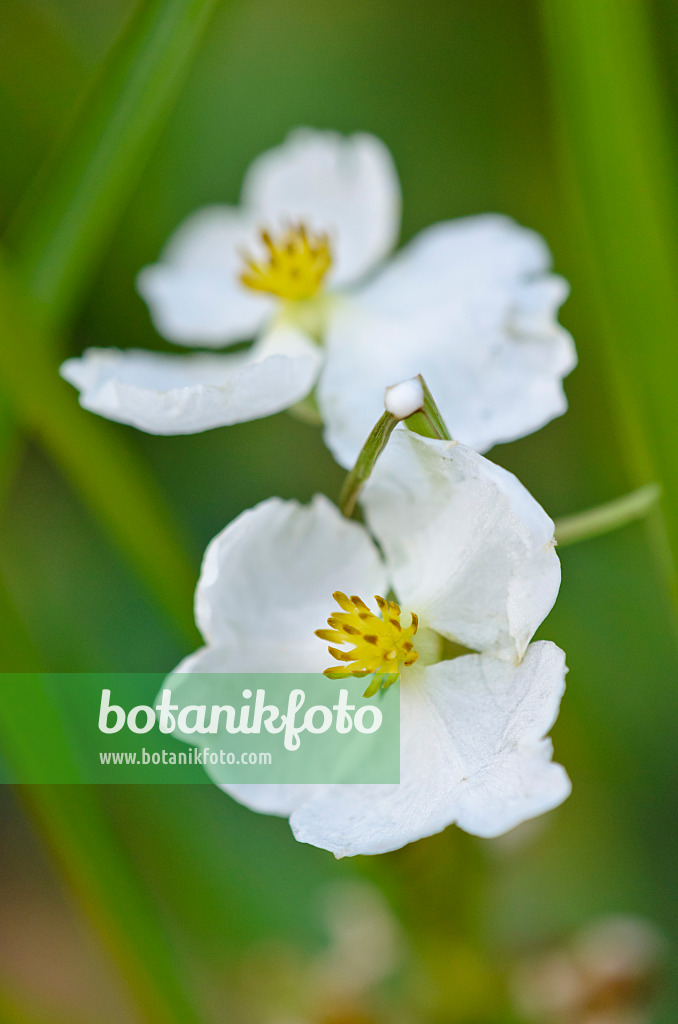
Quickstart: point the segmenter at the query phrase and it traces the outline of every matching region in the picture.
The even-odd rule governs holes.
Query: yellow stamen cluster
[[[418,617],[411,612],[411,623],[406,629],[400,624],[401,608],[393,601],[388,601],[375,594],[375,600],[382,616],[376,616],[358,596],[348,597],[338,590],[333,597],[342,610],[331,616],[327,621],[330,628],[315,631],[318,637],[331,643],[354,644],[352,650],[342,651],[330,645],[329,652],[336,660],[347,664],[326,669],[324,674],[332,679],[342,679],[352,676],[360,677],[375,675],[363,696],[372,696],[381,686],[385,688],[398,681],[401,665],[410,666],[419,658],[411,639],[417,633]]]
[[[243,253],[245,268],[240,276],[240,281],[253,290],[266,292],[288,300],[303,300],[312,297],[319,289],[324,277],[333,262],[329,238],[326,234],[313,235],[302,222],[287,229],[275,239],[267,230],[261,230],[260,237],[266,250],[263,260],[257,260]]]

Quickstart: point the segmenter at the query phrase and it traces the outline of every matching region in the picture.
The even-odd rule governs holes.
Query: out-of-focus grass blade
[[[27,630],[21,615],[5,585],[5,579],[0,571],[0,620],[2,624],[2,629],[0,633],[0,666],[3,671],[29,671],[35,669],[40,662],[40,657]]]
[[[167,118],[210,16],[219,0],[151,0],[141,5],[138,14],[105,65],[72,130],[67,133],[57,156],[40,173],[9,231],[8,242],[15,250],[28,292],[51,327],[64,321],[77,301],[124,204]]]
[[[158,919],[158,910],[145,891],[116,838],[100,804],[97,788],[85,785],[67,786],[23,785],[14,788],[54,856],[61,872],[118,968],[122,980],[135,1001],[141,1020],[169,1024],[198,1024],[200,1018],[187,995],[175,954]],[[60,764],[72,767],[73,777],[81,776],[79,763],[71,751],[66,730],[61,725],[58,710],[40,674],[34,674],[26,683],[26,705],[18,716],[16,702],[0,700],[0,731],[3,758],[17,778],[31,778],[37,751],[50,749]],[[18,686],[24,676],[6,679],[5,685]]]
[[[677,169],[652,45],[647,7],[639,0],[626,0],[622,3],[596,3],[589,0],[541,0],[559,131],[568,218],[580,227],[579,243],[587,250],[582,256],[592,268],[605,326],[604,348],[614,397],[619,411],[626,457],[637,485],[655,480],[662,486],[664,512],[674,563],[678,560],[678,432],[676,418],[676,382],[678,378],[678,318]]]
[[[0,1020],[5,1024],[44,1024],[45,1019],[42,1013],[39,1015],[27,1007],[11,992],[3,986],[0,986]],[[50,1013],[49,1018],[50,1024],[67,1024],[62,1016]],[[80,1024],[80,1021],[72,1021],[71,1024]]]
[[[65,32],[59,22],[44,6],[17,0],[2,0],[2,31],[0,35],[0,79],[5,100],[16,110],[16,121],[10,134],[12,144],[18,141],[20,118],[22,142],[17,155],[24,163],[28,154],[39,152],[48,140],[53,140],[55,128],[63,126],[63,111],[71,108],[84,79],[89,73],[69,33]],[[16,154],[7,152],[9,139],[4,138],[3,159],[14,160]],[[39,53],[39,67],[35,59]],[[33,73],[27,74],[29,67]]]
[[[162,1024],[199,1024],[202,1018],[186,994],[181,967],[159,921],[159,911],[145,891],[120,848],[99,802],[96,788],[84,786],[23,786],[16,790],[50,848],[63,875],[104,942],[140,1012],[142,1020]]]
[[[6,399],[0,395],[0,511],[7,497],[7,493],[20,447],[20,440],[14,424],[11,409]]]
[[[63,875],[118,968],[122,981],[133,997],[142,1020],[166,1024],[197,1024],[201,1019],[186,991],[175,953],[158,919],[158,910],[140,882],[125,851],[121,848],[103,811],[95,786],[35,786],[25,785],[14,788],[53,853]],[[67,729],[61,721],[61,713],[41,675],[37,672],[29,676],[4,677],[3,686],[25,685],[26,697],[17,715],[17,702],[0,699],[0,752],[11,773],[20,779],[31,778],[38,751],[52,750],[58,763],[71,767],[74,778],[82,777],[80,765],[69,744]],[[21,1009],[7,997],[5,1008],[0,990],[0,1020],[21,1021]],[[37,657],[26,638],[20,632],[12,638],[17,651],[23,646],[23,661],[30,659],[35,666]],[[14,624],[6,619],[7,604],[0,580],[0,610],[7,630]]]
[[[171,105],[216,0],[149,0],[112,58],[59,157],[41,177],[9,234],[18,267],[0,261],[0,382],[18,423],[38,436],[155,591],[160,602],[189,637],[193,635],[192,615],[185,599],[192,589],[193,573],[173,530],[162,499],[123,441],[119,430],[81,411],[57,375],[54,331],[73,309]],[[92,790],[29,786],[23,791],[33,818],[51,847],[67,881],[123,972],[145,1021],[194,1023],[200,1019],[184,992],[180,974],[154,909],[119,848]],[[27,756],[36,737],[12,734],[9,722],[1,730],[15,770]],[[34,709],[37,716],[46,712],[47,702]]]
[[[196,639],[190,599],[195,579],[195,572],[174,532],[170,513],[152,480],[122,437],[121,430],[80,409],[69,388],[58,376],[55,369],[43,355],[44,343],[40,330],[32,321],[29,303],[22,296],[21,282],[0,258],[0,386],[8,399],[18,422],[37,437],[62,467],[99,519],[153,590],[161,606],[168,612],[190,642]]]
[[[5,1024],[87,1024],[86,1019],[78,1014],[74,1017],[71,1011],[66,1017],[61,1010],[54,1010],[50,1008],[46,1018],[44,1006],[39,1010],[27,1006],[12,993],[8,990],[0,988],[0,1020]]]
[[[40,176],[9,232],[21,277],[19,290],[25,293],[24,315],[29,309],[30,324],[26,324],[10,287],[0,287],[4,300],[13,306],[12,316],[1,327],[4,337],[1,361],[12,365],[3,382],[18,421],[35,431],[65,471],[98,517],[108,528],[186,635],[193,635],[185,596],[191,592],[194,578],[161,496],[118,432],[78,410],[74,397],[58,382],[53,328],[72,311],[172,104],[209,17],[218,0],[148,0],[107,62],[73,129],[68,134],[59,155]],[[5,429],[3,450],[11,454],[16,442]],[[11,472],[11,457],[0,468]]]

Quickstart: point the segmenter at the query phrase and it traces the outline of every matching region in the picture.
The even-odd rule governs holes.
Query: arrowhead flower
[[[342,855],[384,853],[453,824],[479,836],[494,837],[560,804],[570,792],[565,770],[553,763],[548,733],[557,715],[565,674],[564,654],[551,642],[529,642],[556,599],[560,578],[551,521],[515,477],[461,444],[424,438],[398,427],[362,496],[369,527],[345,519],[327,499],[318,495],[309,506],[273,498],[240,515],[207,548],[196,596],[196,617],[206,645],[179,665],[179,672],[320,672],[335,680],[348,674],[369,677],[368,693],[387,687],[383,700],[393,699],[393,685],[399,680],[401,725],[401,782],[397,785],[226,785],[224,790],[259,812],[288,816],[296,838]],[[451,657],[455,643],[475,652]]]
[[[298,403],[311,393],[325,426],[325,440],[340,464],[351,466],[369,429],[381,411],[385,386],[421,372],[436,382],[437,399],[454,435],[478,450],[531,433],[567,409],[561,381],[577,362],[571,338],[555,319],[568,290],[563,280],[550,274],[550,256],[542,238],[505,217],[490,215],[440,223],[424,231],[387,263],[400,229],[400,188],[392,158],[383,143],[367,133],[349,136],[303,129],[293,132],[283,144],[257,157],[245,176],[240,206],[214,206],[198,211],[177,229],[158,263],[142,270],[137,284],[160,334],[176,344],[216,349],[256,337],[248,352],[182,355],[94,349],[62,365],[62,375],[79,389],[81,404],[95,412],[157,434],[189,433],[265,416]]]

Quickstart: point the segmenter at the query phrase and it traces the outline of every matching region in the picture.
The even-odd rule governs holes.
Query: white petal
[[[60,369],[60,374],[80,391],[80,403],[83,407],[115,421],[126,423],[153,434],[187,434],[264,417],[287,408],[307,395],[312,387],[319,368],[320,355],[316,345],[297,332],[287,328],[275,331],[244,353],[228,355],[169,355],[135,350],[89,349],[79,358],[67,360]]]
[[[158,263],[144,268],[137,277],[137,288],[149,307],[155,327],[162,336],[171,341],[188,345],[219,346],[254,337],[276,307],[274,300],[242,285],[238,279],[243,266],[242,251],[252,251],[257,235],[257,222],[249,212],[226,206],[215,206],[202,209],[188,218],[173,234]]]
[[[318,494],[310,505],[303,506],[295,502],[272,498],[243,513],[211,542],[206,552],[196,595],[196,622],[209,645],[237,651],[239,671],[268,671],[278,657],[279,671],[322,671],[330,662],[326,644],[313,634],[336,608],[331,594],[338,589],[370,598],[385,591],[386,575],[379,553],[362,525],[346,520],[329,500]]]
[[[401,683],[401,784],[392,786],[332,786],[312,794],[291,813],[290,823],[297,839],[332,851],[337,856],[384,853],[439,831],[454,822],[467,831],[485,837],[496,837],[525,821],[559,805],[570,793],[570,783],[562,767],[551,762],[552,747],[544,737],[554,723],[564,688],[564,654],[551,642],[532,644],[519,667],[486,656],[469,655],[429,667],[415,679]]]
[[[549,273],[550,256],[541,238],[504,217],[488,216],[439,224],[425,231],[404,248],[372,282],[355,294],[353,303],[337,304],[326,333],[327,359],[318,394],[326,426],[326,441],[341,465],[351,465],[371,427],[382,412],[385,387],[420,373],[426,378],[453,436],[481,452],[498,443],[527,435],[567,409],[562,380],[577,363],[571,336],[556,322],[557,309],[567,296],[567,284]]]
[[[516,477],[462,445],[420,437],[398,426],[364,490],[362,499],[370,526],[384,550],[396,595],[406,609],[417,613],[426,625],[472,649],[516,661],[522,656],[532,636],[555,602],[560,582],[560,564],[554,549],[554,524]]]
[[[330,279],[335,285],[359,278],[374,266],[391,250],[397,239],[400,223],[400,188],[393,160],[386,146],[374,136],[360,133],[346,138],[334,132],[299,129],[290,134],[283,144],[262,154],[250,166],[243,185],[242,199],[271,230],[279,229],[287,222],[301,220],[314,231],[331,233],[334,263]]]
[[[488,214],[437,223],[422,231],[383,268],[367,287],[366,291],[370,302],[384,312],[405,314],[412,305],[442,304],[452,298],[470,305],[482,307],[488,298],[488,288],[509,290],[526,281],[538,279],[551,269],[551,257],[545,242],[537,233],[522,227],[506,216]],[[496,311],[489,309],[487,316],[492,317]]]
[[[240,644],[238,630],[214,644],[202,647],[185,658],[174,671],[178,673],[276,673],[280,672],[313,673],[318,672],[320,660],[324,669],[328,662],[327,647],[314,637],[310,643],[291,646],[280,643],[278,635],[269,637],[262,626],[256,644]],[[319,648],[322,656],[318,657]]]
[[[232,646],[211,646],[203,647],[182,661],[171,678],[171,686],[173,697],[181,707],[193,704],[222,705],[225,699],[218,673],[278,672],[318,672],[318,653],[316,644],[312,649],[284,649],[279,645],[263,644],[260,637],[257,642],[243,645],[236,641]],[[274,815],[287,816],[303,801],[322,788],[318,785],[280,784],[237,784],[219,786],[244,805],[255,811]],[[214,693],[206,689],[205,674],[215,674]],[[186,674],[186,683],[180,683],[176,674]],[[190,743],[195,737],[183,737]]]
[[[478,836],[495,837],[559,805],[570,794],[570,782],[562,766],[552,763],[552,745],[545,738],[557,716],[566,672],[563,652],[550,642],[532,644],[518,667],[487,656],[471,655],[440,663],[412,674],[401,685],[401,783],[397,785],[233,785],[220,787],[246,806],[261,813],[288,816],[296,838],[333,852],[337,856],[384,853],[438,832],[453,823]],[[242,663],[211,657],[204,651],[183,662],[179,670],[196,672],[243,671]]]
[[[530,645],[521,664],[515,667],[486,656],[473,655],[438,664],[425,670],[428,695],[441,718],[448,723],[451,747],[463,770],[462,781],[450,794],[457,824],[466,831],[485,837],[497,836],[557,806],[565,800],[571,791],[570,781],[561,765],[552,763],[552,743],[545,737],[555,722],[565,687],[565,654],[554,644],[544,640]]]
[[[183,660],[175,671],[181,673],[258,672],[321,672],[331,660],[326,644],[314,635],[335,608],[331,593],[337,589],[370,597],[385,592],[386,575],[379,553],[363,527],[344,518],[330,501],[319,494],[308,507],[273,497],[242,514],[213,540],[206,550],[196,594],[196,621],[208,645]],[[257,785],[237,784],[220,787],[253,810],[287,816],[303,800],[328,787],[316,785]]]

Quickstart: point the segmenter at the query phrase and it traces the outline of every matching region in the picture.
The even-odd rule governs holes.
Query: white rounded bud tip
[[[386,389],[384,402],[386,410],[393,416],[400,420],[407,418],[423,408],[424,404],[424,392],[421,382],[416,377],[394,385]]]

